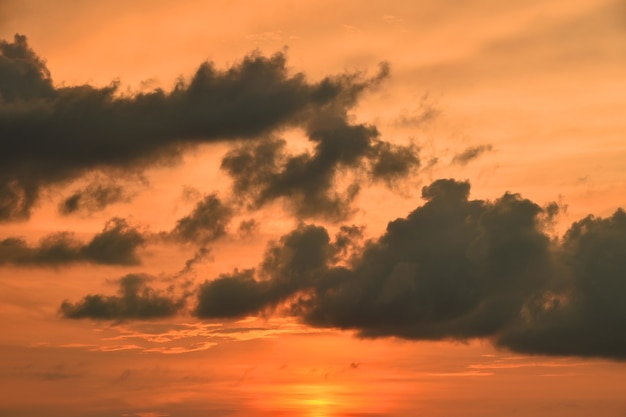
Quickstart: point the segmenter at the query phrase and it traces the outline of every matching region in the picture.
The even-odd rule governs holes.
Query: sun
[[[305,417],[333,417],[340,414],[342,406],[337,388],[326,384],[291,384],[289,385],[282,385],[280,389],[271,405],[272,408],[290,412],[291,415]]]
[[[311,397],[306,399],[303,399],[301,403],[304,407],[303,409],[305,417],[332,417],[335,406],[336,405],[330,396],[326,392],[314,391]]]
[[[327,385],[302,385],[301,387],[302,391],[298,395],[301,408],[302,406],[303,416],[310,417],[331,417],[334,415],[333,410],[337,407],[337,402],[332,390],[331,391]]]

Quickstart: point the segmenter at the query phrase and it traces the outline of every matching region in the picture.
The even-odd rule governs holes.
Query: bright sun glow
[[[299,397],[299,401],[303,409],[303,415],[310,417],[331,417],[336,406],[336,402],[333,397],[333,394],[329,391],[328,386],[322,385],[305,385],[301,387],[302,391]]]

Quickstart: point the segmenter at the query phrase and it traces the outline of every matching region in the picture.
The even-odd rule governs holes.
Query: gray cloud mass
[[[470,199],[470,183],[442,178],[423,188],[424,204],[404,217],[391,221],[380,238],[362,242],[362,228],[344,225],[333,239],[324,227],[303,223],[267,248],[263,261],[256,269],[236,270],[202,282],[194,291],[195,303],[187,309],[185,298],[149,287],[149,276],[133,274],[121,278],[117,295],[89,295],[75,303],[63,301],[59,313],[66,318],[112,320],[164,318],[187,312],[204,319],[226,319],[281,311],[313,326],[353,330],[361,337],[397,337],[414,340],[449,340],[488,339],[498,346],[520,352],[626,359],[626,213],[620,209],[607,219],[590,216],[574,223],[561,239],[547,233],[556,205],[544,207],[510,192],[493,201]],[[90,86],[55,87],[43,60],[31,50],[25,37],[17,34],[12,42],[0,41],[0,221],[27,219],[45,187],[66,184],[89,173],[116,170],[140,172],[143,167],[174,160],[188,147],[216,141],[233,141],[220,166],[231,177],[234,194],[253,209],[280,199],[300,219],[317,217],[337,222],[347,218],[364,179],[392,185],[421,167],[416,145],[400,146],[383,141],[376,126],[352,122],[349,113],[364,92],[379,85],[390,72],[386,64],[370,79],[359,73],[331,76],[310,83],[302,73],[289,74],[284,53],[266,57],[254,52],[223,71],[208,62],[201,65],[189,82],[179,82],[173,90],[121,95],[116,84],[101,88]],[[113,219],[90,242],[81,243],[68,233],[51,234],[34,247],[15,237],[0,241],[0,264],[41,265],[81,262],[130,265],[138,262],[136,251],[146,237],[121,219]],[[166,237],[203,246],[225,234],[235,210],[212,194],[205,196],[188,216],[181,218]],[[86,186],[61,203],[67,212],[98,209],[121,198],[115,187]],[[311,150],[290,154],[280,131],[293,127],[301,129],[311,143]],[[491,149],[488,145],[470,148],[455,156],[453,163],[464,164]],[[356,179],[344,189],[337,189],[338,177],[349,171]],[[202,247],[198,260],[208,252]]]
[[[234,213],[233,208],[221,201],[216,194],[208,194],[200,201],[196,205],[190,214],[178,220],[173,230],[169,232],[168,236],[182,242],[194,242],[203,245],[215,240],[225,235],[227,227],[231,220]]]
[[[333,240],[324,227],[303,224],[268,247],[263,261],[256,270],[235,271],[204,282],[197,288],[194,315],[204,319],[231,318],[271,312],[279,308],[313,326],[355,330],[362,337],[397,337],[415,340],[465,340],[484,337],[500,347],[527,353],[588,356],[626,359],[626,339],[622,331],[626,323],[626,213],[620,209],[608,218],[587,217],[573,224],[561,239],[554,238],[546,231],[557,207],[553,204],[542,207],[515,194],[507,193],[493,201],[469,199],[470,183],[438,179],[421,191],[426,202],[405,217],[390,222],[385,233],[377,239],[359,243],[363,229],[355,226],[343,227]],[[352,247],[352,256],[345,260],[347,247]]]
[[[24,266],[58,266],[71,263],[82,262],[111,265],[133,265],[141,263],[136,251],[146,242],[145,236],[137,229],[129,225],[124,219],[112,218],[105,225],[103,230],[86,243],[78,240],[69,232],[54,233],[45,237],[35,246],[30,246],[23,239],[12,237],[0,240],[0,264],[10,264]]]
[[[147,285],[151,277],[140,274],[129,274],[118,280],[119,289],[117,295],[110,296],[94,295],[87,295],[80,302],[72,303],[66,300],[61,305],[59,311],[64,317],[72,319],[90,318],[97,320],[108,320],[149,319],[171,317],[183,308],[185,304],[185,298],[176,298],[170,294],[153,289]]]
[[[203,143],[246,140],[256,145],[244,145],[226,158],[222,167],[234,177],[236,190],[252,191],[241,185],[239,173],[258,167],[267,174],[265,183],[249,182],[254,192],[256,206],[277,198],[287,200],[300,216],[345,217],[346,208],[357,188],[345,196],[333,191],[335,174],[341,169],[357,169],[368,161],[377,161],[379,152],[388,160],[390,151],[404,161],[404,169],[382,171],[383,178],[405,174],[409,166],[417,165],[417,158],[399,147],[393,150],[383,144],[375,127],[348,122],[348,112],[364,92],[376,86],[389,75],[389,66],[381,64],[379,73],[370,78],[358,73],[330,76],[310,83],[302,73],[289,74],[283,52],[267,57],[254,52],[227,69],[220,70],[208,62],[201,65],[189,82],[179,81],[170,92],[159,89],[145,93],[121,94],[116,83],[101,88],[88,85],[56,87],[45,64],[29,46],[25,36],[16,34],[13,42],[0,41],[0,221],[13,221],[28,218],[43,189],[52,185],[61,185],[89,173],[126,170],[137,172],[150,165],[176,160],[185,149]],[[263,146],[258,141],[288,127],[302,127],[315,148],[314,154],[287,155],[279,149],[266,160],[248,161],[257,155],[253,150]],[[85,205],[87,209],[96,209],[120,199],[119,190],[110,188],[91,188],[68,197],[61,205],[61,212],[71,212]]]

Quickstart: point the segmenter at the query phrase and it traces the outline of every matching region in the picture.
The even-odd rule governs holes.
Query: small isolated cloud
[[[191,242],[204,245],[217,239],[225,235],[227,231],[227,227],[233,217],[234,211],[230,206],[224,203],[218,198],[216,194],[210,194],[205,196],[202,200],[198,202],[190,214],[178,220],[175,227],[169,234],[170,237],[183,242]]]
[[[481,145],[469,147],[460,153],[455,155],[452,160],[453,164],[461,165],[465,165],[484,154],[484,153],[492,151],[493,149],[492,145],[488,144],[484,145]]]
[[[439,117],[442,112],[435,104],[429,94],[424,94],[420,99],[416,108],[410,110],[406,109],[402,111],[400,115],[393,121],[392,125],[399,127],[405,127],[412,128],[421,127],[433,121]]]
[[[63,215],[69,215],[78,213],[85,214],[89,214],[101,211],[110,205],[120,202],[127,202],[131,200],[132,194],[125,186],[118,181],[112,178],[105,178],[97,177],[82,188],[75,189],[71,194],[63,199],[59,205],[59,212]]]

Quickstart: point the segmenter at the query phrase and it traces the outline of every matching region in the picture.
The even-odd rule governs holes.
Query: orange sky
[[[6,0],[0,3],[0,39],[11,43],[18,32],[49,69],[55,92],[82,84],[102,88],[117,80],[121,84],[114,99],[133,99],[161,87],[168,95],[180,78],[189,83],[201,63],[209,61],[225,75],[253,51],[264,57],[283,51],[290,76],[302,72],[306,89],[328,76],[358,73],[354,78],[332,78],[342,90],[361,82],[366,86],[353,103],[314,104],[281,125],[259,130],[251,140],[243,133],[188,144],[177,137],[161,156],[144,155],[127,163],[69,167],[58,179],[44,169],[36,200],[24,218],[0,218],[0,350],[0,417],[41,415],[105,417],[210,416],[539,416],[618,416],[626,414],[626,402],[620,388],[626,384],[625,354],[537,352],[532,356],[499,333],[458,333],[418,336],[414,327],[403,329],[359,322],[293,313],[315,297],[317,281],[250,313],[226,318],[202,316],[195,308],[197,294],[214,279],[256,267],[255,283],[281,282],[269,261],[284,262],[287,235],[305,223],[324,226],[332,240],[342,225],[365,225],[362,242],[329,263],[367,272],[363,242],[385,235],[387,223],[427,204],[420,190],[440,177],[471,182],[471,196],[497,208],[505,192],[518,193],[541,207],[556,201],[562,209],[551,224],[546,210],[537,215],[555,258],[570,224],[590,214],[606,219],[626,203],[626,77],[626,4],[622,1],[528,1],[517,4],[485,0],[467,2],[387,1],[303,1],[273,0],[257,4],[241,1],[84,1]],[[332,126],[331,112],[351,126],[375,126],[383,143],[419,153],[419,165],[399,179],[375,181],[367,168],[377,160],[339,165],[327,194],[348,192],[352,183],[361,187],[339,221],[307,203],[308,178],[300,179],[305,186],[253,207],[238,206],[232,175],[222,166],[225,156],[255,141],[283,138],[288,155],[312,155],[319,149],[307,137],[317,124]],[[159,317],[72,320],[59,310],[64,299],[76,306],[87,294],[115,295],[127,274],[137,274],[146,292],[189,301],[177,313]],[[122,232],[142,236],[129,262],[109,262],[104,249],[76,249],[76,262],[17,261],[8,238],[22,238],[31,249],[51,233],[68,232],[84,245],[105,231],[111,218],[126,219]],[[213,192],[232,213],[222,235],[204,240],[180,225]],[[9,65],[0,57],[0,153],[13,153],[12,124],[32,102],[9,99]],[[115,185],[122,195],[101,207],[85,207],[67,215],[58,206],[74,192],[95,183]],[[0,170],[0,199],[5,199],[31,167],[16,150]],[[604,259],[612,274],[608,295],[625,290],[624,233],[621,228],[612,237],[618,255]],[[577,297],[555,283],[542,296],[570,305]],[[402,283],[402,262],[387,277],[393,291],[414,291]],[[376,78],[380,62],[389,63],[390,75],[378,83]],[[252,112],[257,115],[279,106],[267,102]],[[626,312],[616,307],[611,314],[622,324]],[[624,341],[617,336],[608,351],[619,351]],[[72,159],[60,144],[58,162]],[[139,138],[142,130],[129,130],[128,142]],[[237,228],[253,218],[249,232]],[[557,262],[554,274],[571,265]],[[542,263],[530,275],[543,276]],[[373,338],[356,337],[359,332],[372,332]],[[0,200],[0,212],[11,205]]]

